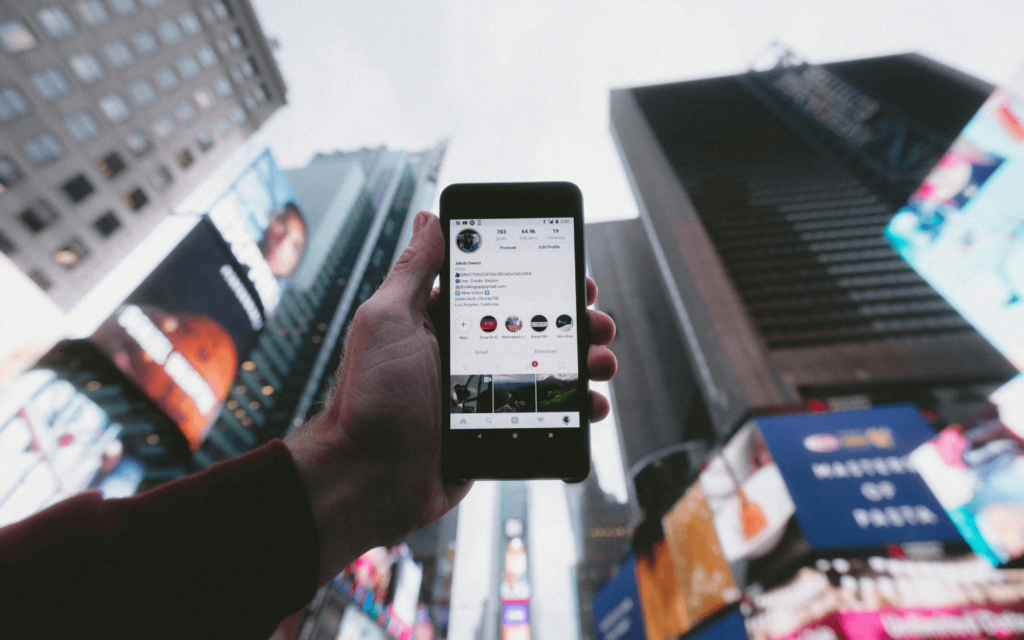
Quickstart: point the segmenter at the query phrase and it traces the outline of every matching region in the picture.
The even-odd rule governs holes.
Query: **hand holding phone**
[[[581,481],[590,471],[589,438],[590,408],[587,360],[590,342],[584,262],[582,197],[576,185],[561,183],[462,184],[449,186],[441,195],[441,222],[447,248],[441,274],[442,346],[442,388],[446,388],[442,411],[442,472],[447,479],[502,478],[559,478],[569,481]]]

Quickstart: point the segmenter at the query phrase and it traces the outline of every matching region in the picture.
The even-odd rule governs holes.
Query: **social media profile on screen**
[[[522,320],[517,316],[513,315],[506,318],[506,327],[509,332],[516,332],[520,331],[523,325]]]
[[[481,245],[481,236],[475,229],[464,229],[457,234],[456,241],[456,245],[461,252],[468,253],[473,253],[479,250]]]
[[[572,317],[567,314],[561,314],[556,320],[556,328],[560,331],[569,331],[572,329],[573,323]]]
[[[548,325],[548,322],[546,317],[542,315],[535,315],[531,320],[530,327],[536,332],[542,332],[546,330]]]
[[[480,322],[480,326],[483,331],[487,333],[491,333],[497,329],[498,323],[495,317],[491,316],[484,316]]]

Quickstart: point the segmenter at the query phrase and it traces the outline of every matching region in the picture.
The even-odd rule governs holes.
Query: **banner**
[[[600,590],[593,600],[593,611],[598,640],[645,640],[646,636],[637,582],[635,557],[630,556],[623,563],[617,574]]]

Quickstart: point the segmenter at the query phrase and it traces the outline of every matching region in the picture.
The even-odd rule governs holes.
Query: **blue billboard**
[[[646,636],[636,576],[635,558],[631,556],[623,562],[619,571],[601,590],[593,599],[593,609],[595,625],[598,640],[645,640]]]

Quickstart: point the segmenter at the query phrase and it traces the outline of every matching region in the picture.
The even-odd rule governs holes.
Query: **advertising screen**
[[[234,379],[238,365],[238,354],[247,350],[266,321],[263,310],[243,270],[211,223],[203,218],[174,250],[100,327],[89,339],[167,415],[178,424],[194,451],[201,444]]]
[[[277,165],[269,150],[265,150],[235,176],[231,186],[218,197],[208,208],[209,217],[227,242],[247,277],[253,284],[268,315],[277,307],[281,291],[298,266],[307,245],[307,232],[306,223],[297,205],[293,188],[286,175]]]
[[[119,438],[123,426],[111,422],[106,412],[68,381],[61,379],[52,370],[40,369],[24,374],[10,383],[0,399],[0,527],[16,522],[87,488],[99,488],[106,497],[123,497],[134,494],[143,477],[144,468],[141,462],[124,454],[124,448]]]
[[[594,597],[592,607],[598,640],[645,640],[646,636],[637,583],[635,558],[629,557],[623,563],[618,572]]]
[[[1024,102],[1013,92],[998,90],[992,94],[914,194],[888,225],[885,235],[896,250],[987,339],[1020,370],[1024,365],[1024,274],[1024,154],[1021,144],[1024,140]]]
[[[514,219],[452,220],[450,229],[451,281],[450,374],[449,387],[451,412],[453,429],[580,427],[581,394],[578,385],[577,319],[575,315],[576,292],[573,219],[518,218]],[[524,257],[528,255],[530,269],[522,269]]]
[[[1005,424],[995,406],[991,407],[958,424],[951,425],[913,452],[911,460],[940,503],[974,551],[996,565],[1024,558],[1024,438]]]

